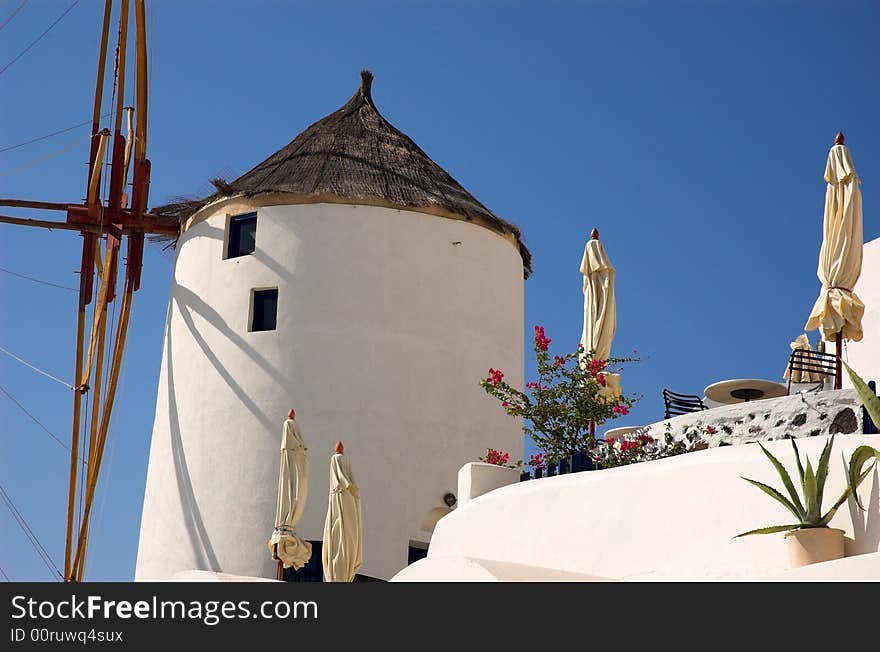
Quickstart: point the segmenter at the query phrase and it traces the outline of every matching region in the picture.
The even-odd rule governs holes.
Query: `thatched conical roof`
[[[433,160],[411,139],[388,122],[376,108],[371,95],[372,73],[364,69],[360,87],[344,106],[309,127],[288,144],[232,182],[213,180],[218,192],[204,200],[166,205],[153,211],[185,219],[207,204],[223,197],[243,196],[251,197],[267,193],[285,193],[321,201],[362,202],[473,221],[490,229],[514,236],[522,256],[525,277],[531,272],[531,256],[521,239],[521,231],[517,226],[500,218],[475,198]]]

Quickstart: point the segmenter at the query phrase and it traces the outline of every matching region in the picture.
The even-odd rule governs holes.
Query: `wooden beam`
[[[71,224],[64,222],[59,222],[12,217],[0,215],[0,223],[5,223],[17,225],[45,228],[55,230],[53,229],[76,231],[99,232],[101,231],[100,227],[94,226]]]
[[[111,225],[107,224],[103,228],[99,225],[38,220],[0,215],[0,223],[44,228],[52,230],[56,229],[61,230],[76,231],[90,233],[105,233]],[[172,224],[153,223],[145,221],[131,226],[125,226],[122,230],[122,234],[127,235],[133,233],[151,233],[167,235],[179,235],[179,226]],[[154,217],[148,215],[144,217]]]
[[[0,206],[28,208],[44,210],[54,210],[66,212],[71,204],[67,203],[49,202],[31,200],[8,199],[0,199]]]

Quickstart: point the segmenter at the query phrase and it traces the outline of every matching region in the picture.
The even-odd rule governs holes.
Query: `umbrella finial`
[[[287,419],[295,420],[296,416],[295,415],[295,410],[291,407],[287,415]]]
[[[341,441],[337,441],[335,447],[335,453],[340,454],[344,453],[344,447]]]
[[[597,228],[593,228],[590,235],[591,239],[596,240],[600,239],[599,238],[599,232]]]
[[[845,142],[845,138],[842,132],[839,131],[836,135],[834,141],[835,145],[843,145]]]

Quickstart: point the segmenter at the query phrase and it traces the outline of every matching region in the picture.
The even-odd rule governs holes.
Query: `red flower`
[[[708,434],[715,434],[717,433],[717,429],[712,426],[706,426],[706,430]]]
[[[533,389],[538,388],[538,384],[535,382],[530,382],[526,383],[526,388],[528,388]]]
[[[505,401],[501,403],[501,406],[505,408],[509,407],[509,403]]]
[[[544,328],[541,326],[534,326],[535,334],[535,343],[537,347],[544,351],[548,351],[548,347],[552,340],[545,336]]]
[[[555,354],[554,359],[554,365],[558,367],[560,367],[564,365],[565,361],[565,359]]]
[[[624,405],[615,405],[612,409],[616,414],[625,415],[627,415],[629,411],[628,407]]]
[[[502,380],[504,376],[503,372],[490,368],[489,371],[489,376],[485,381],[495,385],[499,384]]]
[[[597,375],[597,381],[600,385],[604,386],[606,385],[606,381],[605,376],[602,372]]]
[[[614,437],[606,437],[605,441],[607,445],[612,446],[614,445],[615,441],[616,441]]]

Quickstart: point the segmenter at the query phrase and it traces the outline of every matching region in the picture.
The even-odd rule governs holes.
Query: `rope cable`
[[[0,267],[0,272],[1,272],[37,283],[62,289],[68,290],[74,292],[78,292],[78,289],[71,287],[53,283],[25,275]]]
[[[35,371],[63,385],[69,389],[74,390],[74,386],[51,374],[36,367],[2,347],[0,347],[0,351],[6,354]]]
[[[1,171],[0,176],[9,176],[33,167],[39,164],[57,157],[81,145],[82,139],[77,140],[65,146],[46,155],[37,158],[18,166]],[[91,136],[87,138],[90,140]]]
[[[23,0],[18,6],[12,13],[0,26],[0,31],[8,25],[23,7],[27,4],[29,0]]]
[[[70,447],[66,444],[57,436],[53,433],[38,419],[30,412],[2,386],[0,386],[0,391],[4,394],[14,403],[32,420],[46,432],[46,434],[56,441],[60,445],[64,448],[69,451]]]
[[[15,63],[35,45],[43,38],[78,4],[80,0],[74,0],[74,2],[45,30],[34,40],[0,70],[0,76],[10,67]]]
[[[15,519],[35,550],[49,570],[53,576],[57,575],[56,581],[63,577],[63,575],[35,534],[4,488],[0,484],[0,496],[6,504]]]
[[[3,577],[6,582],[13,582],[5,572],[1,566],[0,569],[0,573]]]
[[[0,148],[0,154],[9,151],[31,144],[71,131],[80,127],[91,125],[92,121],[91,119],[65,128],[13,145]],[[105,118],[113,114],[109,112],[101,116],[101,118]]]

